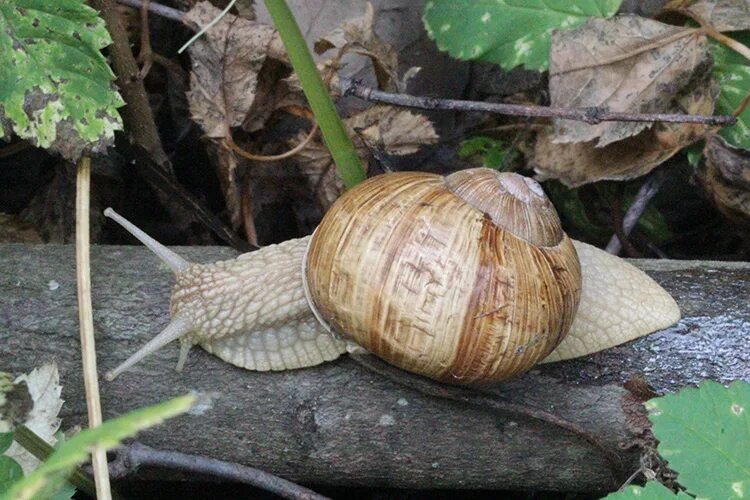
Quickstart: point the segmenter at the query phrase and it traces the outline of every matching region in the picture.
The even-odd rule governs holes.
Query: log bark
[[[101,385],[105,419],[194,390],[204,394],[206,402],[188,414],[142,434],[138,439],[150,446],[209,456],[256,467],[305,484],[348,485],[384,487],[521,489],[602,492],[614,488],[622,478],[614,476],[602,452],[575,434],[517,413],[488,410],[427,396],[387,380],[346,358],[311,369],[280,373],[249,372],[231,366],[196,348],[181,375],[174,370],[179,346],[165,348],[113,382]],[[684,318],[674,327],[635,342],[581,359],[542,366],[493,390],[509,401],[546,411],[580,425],[621,457],[624,475],[638,467],[638,450],[628,449],[637,426],[623,409],[628,392],[621,384],[639,374],[658,391],[670,391],[708,379],[726,382],[738,379],[750,380],[750,263],[634,260],[677,298]],[[0,370],[20,374],[53,359],[58,362],[64,387],[63,428],[84,424],[86,416],[78,341],[73,246],[5,244],[0,251]],[[118,364],[167,323],[172,274],[142,247],[92,247],[93,296],[99,365],[102,373]],[[176,249],[192,261],[205,262],[234,256],[230,249],[205,247]]]

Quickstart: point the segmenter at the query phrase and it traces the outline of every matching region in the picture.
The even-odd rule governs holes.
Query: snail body
[[[165,330],[107,376],[109,380],[164,344],[179,338],[182,345],[178,369],[183,365],[190,347],[197,344],[234,365],[253,370],[283,370],[315,365],[340,356],[351,342],[406,370],[458,385],[499,381],[522,372],[546,358],[563,359],[608,347],[665,327],[679,320],[679,310],[670,295],[644,274],[623,261],[593,247],[570,240],[562,230],[556,212],[536,181],[514,174],[503,174],[487,169],[469,169],[445,177],[424,173],[393,173],[372,178],[344,194],[327,213],[314,235],[263,248],[230,260],[207,264],[189,264],[108,209],[105,214],[114,218],[170,264],[177,277],[171,303],[172,320]],[[621,294],[635,291],[646,300],[633,300]],[[601,295],[602,289],[609,292],[614,302]],[[627,283],[617,284],[618,277],[627,278]]]

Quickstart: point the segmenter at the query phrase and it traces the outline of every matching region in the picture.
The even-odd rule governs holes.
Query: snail
[[[418,172],[389,173],[374,177],[345,192],[329,210],[312,236],[291,240],[238,256],[234,259],[205,264],[191,263],[164,247],[109,208],[104,211],[160,257],[177,275],[170,306],[172,319],[167,327],[126,361],[105,375],[109,381],[163,345],[179,338],[181,346],[177,369],[182,370],[191,346],[196,344],[231,364],[251,370],[287,370],[317,365],[360,347],[405,370],[453,384],[495,383],[526,371],[539,362],[563,360],[601,350],[672,325],[680,319],[680,310],[670,295],[644,273],[623,260],[587,244],[573,241],[564,233],[554,207],[536,181],[517,174],[476,167],[444,176]]]

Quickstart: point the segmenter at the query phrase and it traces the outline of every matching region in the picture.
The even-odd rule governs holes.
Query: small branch
[[[677,9],[676,12],[677,12],[691,18],[699,24],[703,32],[708,36],[723,44],[750,60],[750,48],[738,41],[718,31],[714,26],[697,14],[688,9]]]
[[[415,96],[385,92],[370,88],[355,80],[347,82],[342,81],[345,96],[355,96],[367,101],[384,103],[399,106],[430,110],[455,110],[494,113],[515,116],[567,119],[581,121],[590,124],[595,124],[605,121],[645,122],[697,123],[712,126],[727,126],[736,124],[736,117],[729,115],[713,116],[659,113],[653,114],[611,112],[602,108],[567,108],[483,102]]]
[[[151,1],[147,8],[151,13],[179,22],[183,22],[183,20],[185,13],[177,9],[163,5]],[[136,8],[141,9],[144,3],[142,0],[117,0],[118,3]]]
[[[76,241],[75,246],[79,323],[84,384],[88,411],[88,424],[91,429],[102,425],[102,415],[99,391],[93,321],[93,313],[91,297],[90,252],[89,223],[91,160],[85,156],[79,162],[77,171],[76,192]],[[111,500],[111,493],[105,448],[96,446],[92,451],[92,458],[97,498],[103,500]]]
[[[248,152],[235,143],[231,135],[227,136],[224,140],[224,144],[231,150],[242,157],[253,161],[264,162],[274,162],[289,158],[294,156],[307,147],[318,131],[318,124],[316,122],[302,141],[291,149],[283,153],[275,155],[259,155]]]
[[[624,187],[622,184],[618,184],[613,202],[611,208],[611,219],[615,235],[618,241],[625,250],[627,257],[632,258],[638,258],[642,257],[640,253],[633,245],[624,231],[622,214],[623,194]]]
[[[644,183],[640,188],[632,204],[627,211],[623,219],[622,227],[625,236],[629,235],[646,209],[650,201],[657,193],[666,179],[665,171],[662,169],[653,173]],[[606,248],[606,251],[617,256],[623,247],[617,235],[613,235]]]
[[[275,494],[283,498],[294,500],[324,500],[328,498],[300,485],[264,471],[239,464],[196,455],[191,455],[178,452],[155,449],[140,443],[135,442],[129,445],[118,448],[116,458],[110,465],[112,476],[116,478],[121,478],[141,467],[159,467],[210,475],[215,477],[250,485]]]

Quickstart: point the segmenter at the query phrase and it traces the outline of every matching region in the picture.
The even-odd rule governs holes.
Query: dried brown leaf
[[[353,130],[359,130],[362,135],[374,142],[382,141],[386,154],[397,155],[406,155],[416,153],[421,146],[428,144],[433,144],[437,141],[438,137],[432,124],[425,116],[390,106],[379,105],[372,107],[345,120],[346,125]]]
[[[611,19],[593,18],[576,30],[561,30],[553,33],[550,68],[550,92],[552,106],[577,108],[600,107],[619,112],[644,113],[666,112],[672,108],[675,97],[681,93],[687,83],[710,70],[711,60],[707,38],[695,29],[672,26],[636,16],[621,16]],[[569,120],[555,120],[555,141],[562,143],[588,142],[598,138],[597,148],[636,135],[651,125],[643,122],[605,122],[593,125]]]
[[[237,0],[234,6],[238,13],[240,17],[253,21],[257,20],[256,19],[256,14],[255,9],[254,0]]]
[[[647,411],[644,404],[648,400],[658,396],[652,387],[647,383],[642,374],[636,374],[622,385],[628,392],[623,395],[622,400],[622,407],[625,418],[626,427],[630,432],[636,436],[645,436],[649,434],[651,427]]]
[[[703,137],[709,131],[705,126],[698,124],[677,124],[661,123],[632,137],[612,143],[604,147],[596,147],[595,141],[569,144],[561,144],[554,142],[554,134],[550,127],[539,133],[533,148],[529,153],[531,162],[540,179],[557,179],[569,187],[574,187],[601,180],[623,180],[635,178],[646,174],[671,157],[686,146]],[[713,113],[714,104],[718,95],[718,86],[715,82],[705,77],[694,84],[694,88],[678,99],[677,106],[669,111],[685,113],[709,115]]]
[[[371,60],[379,88],[390,90],[398,90],[398,56],[395,50],[389,45],[381,41],[374,31],[374,8],[368,1],[365,14],[361,17],[344,22],[341,26],[316,41],[313,48],[317,54],[322,54],[331,49],[346,50],[351,50],[356,53],[367,57]]]
[[[377,105],[354,115],[344,121],[361,157],[366,157],[369,152],[362,139],[372,143],[382,144],[385,153],[393,155],[404,155],[416,153],[420,146],[436,143],[438,137],[431,122],[424,116],[391,106]],[[300,170],[316,194],[322,207],[326,209],[336,200],[343,190],[343,183],[339,177],[328,149],[320,140],[313,140],[296,157]],[[293,141],[292,147],[305,138],[306,133],[300,133]]]
[[[695,15],[704,20],[711,25],[718,31],[737,31],[750,29],[750,3],[746,0],[701,0],[697,1],[673,0],[666,5],[663,9],[678,10]]]
[[[272,27],[228,14],[189,47],[192,62],[191,89],[188,95],[192,116],[201,126],[209,138],[227,138],[230,129],[243,123],[255,99],[259,72],[267,56],[268,46],[276,32]],[[222,12],[205,1],[196,4],[184,17],[185,23],[197,29],[207,24]]]
[[[223,144],[223,139],[231,138],[231,128],[241,126],[249,115],[258,96],[259,84],[259,74],[267,59],[269,45],[275,36],[275,30],[270,26],[232,15],[228,13],[202,37],[195,41],[189,48],[192,64],[190,79],[190,90],[187,95],[192,117],[203,128],[205,136],[219,140],[208,149],[215,164],[233,228],[238,228],[241,222],[241,212],[238,184],[236,179],[237,159]],[[222,12],[207,2],[198,2],[185,16],[185,23],[197,29],[206,25]],[[274,88],[272,83],[266,87]]]
[[[25,383],[32,401],[33,406],[23,423],[38,436],[51,445],[57,442],[56,434],[61,424],[59,413],[64,401],[61,398],[62,387],[60,381],[58,367],[54,361],[32,370],[30,373],[21,375],[14,380],[15,384]],[[16,460],[22,467],[25,474],[29,474],[39,463],[38,459],[17,443],[13,444],[5,454]]]
[[[721,137],[715,134],[708,142],[704,151],[706,160],[698,169],[697,176],[705,193],[723,214],[731,221],[743,229],[750,230],[750,151],[732,146]]]

